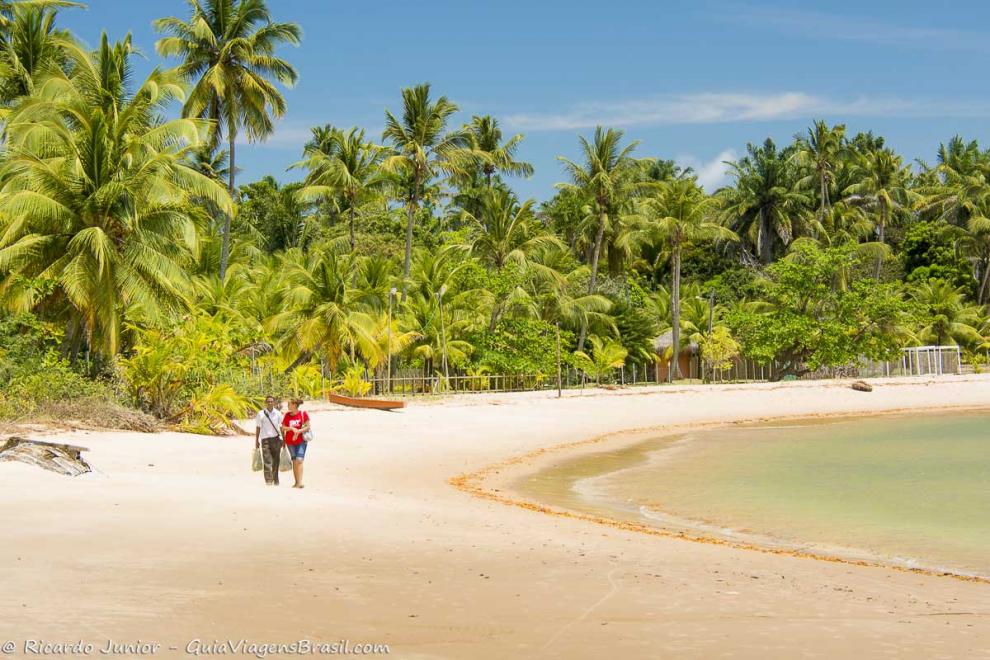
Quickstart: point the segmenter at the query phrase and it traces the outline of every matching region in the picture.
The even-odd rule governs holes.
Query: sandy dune
[[[313,415],[318,437],[309,450],[306,490],[267,488],[249,466],[251,439],[162,434],[74,432],[57,437],[92,449],[86,454],[99,473],[71,479],[18,464],[0,464],[0,642],[42,639],[52,642],[152,641],[163,645],[157,656],[181,655],[191,640],[289,643],[297,639],[388,643],[394,658],[438,658],[877,657],[990,658],[990,584],[788,557],[646,535],[542,514],[472,496],[449,485],[450,478],[542,448],[634,428],[783,416],[951,406],[990,406],[990,377],[889,380],[867,395],[840,383],[693,387],[569,393],[560,401],[545,393],[465,397],[443,403],[415,403],[399,414],[324,408]]]

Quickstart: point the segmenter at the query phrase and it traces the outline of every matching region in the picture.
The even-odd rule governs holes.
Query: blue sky
[[[358,125],[379,137],[385,108],[400,110],[400,88],[425,81],[461,106],[460,122],[475,114],[494,114],[507,132],[526,134],[519,154],[537,169],[532,179],[512,181],[520,195],[546,199],[563,175],[557,156],[578,157],[578,134],[590,134],[597,123],[624,129],[629,139],[640,140],[635,155],[670,158],[694,167],[709,190],[725,182],[723,161],[744,152],[747,143],[770,137],[784,143],[816,117],[847,124],[849,131],[873,130],[908,159],[933,159],[937,145],[957,133],[989,145],[990,93],[985,89],[990,53],[985,27],[990,23],[990,3],[962,0],[923,1],[737,2],[618,0],[610,3],[548,0],[482,2],[441,0],[360,2],[321,0],[269,0],[275,19],[297,21],[304,30],[303,45],[281,53],[300,70],[300,82],[286,93],[289,111],[268,143],[240,146],[238,156],[242,182],[270,174],[287,181],[300,175],[285,170],[298,156],[313,124]],[[186,15],[182,0],[90,0],[88,10],[65,10],[60,21],[92,45],[104,29],[114,38],[130,31],[145,55],[148,68],[158,63],[150,21],[162,15]]]

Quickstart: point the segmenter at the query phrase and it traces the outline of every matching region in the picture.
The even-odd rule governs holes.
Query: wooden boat
[[[401,401],[393,401],[377,399],[359,398],[351,397],[331,392],[327,394],[328,402],[351,407],[381,410],[391,410],[400,409],[405,407],[405,402]]]

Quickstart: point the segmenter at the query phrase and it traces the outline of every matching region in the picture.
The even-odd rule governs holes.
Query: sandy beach
[[[71,479],[18,463],[0,463],[3,532],[0,554],[0,642],[13,641],[21,654],[25,640],[92,643],[98,652],[108,641],[159,643],[158,657],[180,656],[225,640],[283,644],[298,641],[389,644],[391,658],[464,658],[853,657],[990,658],[990,584],[883,568],[835,563],[652,535],[514,506],[505,488],[510,476],[603,443],[622,443],[664,428],[807,415],[830,415],[954,407],[990,407],[990,375],[876,381],[874,393],[854,392],[845,382],[673,387],[579,392],[470,395],[441,402],[416,400],[398,414],[310,405],[317,436],[307,455],[307,489],[266,488],[259,474],[248,471],[252,438],[80,431],[45,436],[85,447],[96,473]],[[539,451],[594,439],[600,442],[546,452]]]

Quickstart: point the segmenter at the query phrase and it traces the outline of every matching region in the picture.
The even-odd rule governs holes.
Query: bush
[[[120,361],[123,375],[132,398],[142,409],[192,432],[218,433],[230,430],[232,419],[245,417],[251,408],[260,406],[261,395],[252,396],[232,386],[231,374],[247,372],[247,365],[237,355],[230,327],[222,321],[205,315],[194,315],[167,332],[155,329],[136,330],[137,340],[132,357]]]
[[[501,319],[496,326],[495,332],[479,331],[467,338],[475,348],[472,357],[472,366],[485,366],[494,374],[517,374],[556,373],[556,329],[554,325],[537,319]],[[561,358],[564,364],[572,363],[571,351],[573,351],[574,335],[570,332],[561,329]]]

